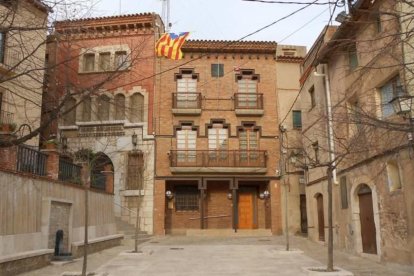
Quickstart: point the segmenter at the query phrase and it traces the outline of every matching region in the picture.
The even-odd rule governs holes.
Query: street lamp
[[[135,150],[138,143],[138,138],[136,133],[134,132],[131,138],[132,139],[132,143]]]
[[[405,95],[403,96],[398,96],[393,98],[390,102],[391,103],[396,114],[397,114],[405,118],[409,118],[407,119],[412,120],[414,119],[414,109],[413,111],[414,105],[413,106],[414,100],[414,96],[410,95]]]

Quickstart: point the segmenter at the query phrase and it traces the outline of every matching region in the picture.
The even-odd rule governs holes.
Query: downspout
[[[329,153],[330,161],[333,167],[334,168],[332,172],[333,180],[334,183],[337,184],[337,174],[336,165],[334,148],[333,127],[333,121],[332,108],[331,97],[330,84],[328,66],[327,64],[323,64],[323,73],[325,81],[325,95],[327,112],[328,120],[328,139]]]

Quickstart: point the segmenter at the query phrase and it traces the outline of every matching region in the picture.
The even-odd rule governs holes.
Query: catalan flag
[[[177,60],[182,59],[183,55],[181,49],[182,46],[185,41],[185,40],[189,34],[189,32],[185,32],[178,35],[174,33],[167,33],[163,34],[157,42],[156,45],[155,49],[158,56],[164,56],[170,59]]]

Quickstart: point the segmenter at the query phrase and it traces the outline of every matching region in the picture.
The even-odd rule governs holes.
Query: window
[[[257,151],[259,148],[259,140],[258,136],[259,132],[257,128],[251,127],[244,127],[239,130],[239,139],[240,157],[240,161],[256,160],[259,156]]]
[[[315,89],[313,85],[312,86],[311,88],[310,88],[308,92],[309,92],[311,105],[311,109],[315,107],[316,106],[315,93]]]
[[[228,129],[224,128],[223,124],[213,124],[212,128],[208,128],[208,132],[209,150],[225,150],[227,149],[228,141]]]
[[[83,57],[83,71],[86,72],[93,72],[95,69],[95,54],[85,54]]]
[[[223,77],[224,75],[224,64],[211,64],[211,76],[214,77]]]
[[[130,121],[135,123],[138,122],[143,122],[144,120],[144,96],[138,93],[136,93],[132,95],[130,99]]]
[[[128,68],[129,66],[128,58],[127,56],[127,52],[125,51],[120,51],[115,53],[115,70],[123,70]]]
[[[342,176],[341,178],[340,176],[340,186],[341,204],[341,208],[343,209],[347,209],[348,207],[348,197],[347,184],[347,180],[346,176]]]
[[[92,104],[91,97],[88,96],[84,98],[82,104],[82,121],[85,122],[91,121],[91,106]]]
[[[179,108],[195,108],[199,107],[198,103],[197,86],[197,79],[196,77],[195,79],[193,74],[182,74],[179,79],[178,77],[177,80],[177,100],[176,107]]]
[[[198,211],[199,207],[199,194],[197,186],[191,186],[187,185],[189,186],[176,186],[175,189],[175,207],[176,211]]]
[[[126,188],[129,190],[142,190],[143,188],[143,179],[142,175],[143,169],[143,153],[139,151],[135,152],[133,152],[128,155],[128,173],[127,184]]]
[[[385,85],[380,88],[381,98],[381,104],[382,118],[385,118],[393,114],[394,112],[393,106],[390,102],[393,98],[398,96],[402,96],[405,94],[402,88],[401,83],[399,76],[396,76],[385,84]]]
[[[292,111],[293,127],[295,129],[301,129],[302,127],[301,111],[299,110],[300,111],[296,110],[294,110]]]
[[[381,15],[379,12],[378,14],[375,18],[375,24],[376,32],[378,33],[382,32],[382,28]]]
[[[104,52],[106,53],[100,53],[99,56],[99,70],[102,71],[109,71],[110,69],[110,53],[108,52]]]
[[[348,136],[351,137],[355,136],[358,133],[362,130],[363,124],[362,126],[361,114],[362,110],[359,103],[357,99],[353,99],[348,101],[347,105],[348,113]]]
[[[238,91],[236,107],[239,108],[258,108],[262,106],[258,105],[257,84],[257,76],[252,77],[252,75],[239,75],[238,78],[237,82],[238,86]]]
[[[386,166],[387,168],[388,184],[390,191],[394,191],[400,189],[401,189],[402,185],[401,184],[401,178],[399,168],[397,161],[393,160],[394,161],[389,161]]]
[[[348,48],[348,54],[349,66],[352,71],[358,67],[358,58],[356,44],[354,44]]]
[[[6,33],[2,32],[0,32],[0,63],[4,63],[6,43]]]
[[[125,118],[125,96],[121,94],[117,94],[115,97],[115,120],[124,120]]]
[[[76,121],[76,100],[73,98],[69,98],[64,105],[64,111],[65,113],[63,117],[63,123],[65,126],[74,125],[75,125]]]
[[[178,163],[192,163],[196,162],[196,142],[197,134],[196,130],[193,130],[191,126],[182,126],[181,130],[177,130],[177,159]]]
[[[111,118],[109,118],[110,108],[110,101],[109,97],[105,95],[102,95],[98,97],[98,119],[102,121],[107,121]]]

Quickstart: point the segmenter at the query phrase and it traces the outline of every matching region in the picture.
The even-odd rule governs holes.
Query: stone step
[[[269,229],[240,229],[236,232],[232,229],[189,229],[185,232],[187,236],[213,236],[211,237],[217,236],[221,237],[225,236],[234,237],[257,237],[272,236],[271,230]]]

